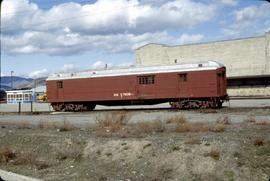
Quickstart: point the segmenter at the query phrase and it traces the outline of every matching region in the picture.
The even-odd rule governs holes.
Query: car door
[[[179,74],[179,80],[178,78],[179,82],[179,89],[180,97],[183,98],[188,98],[189,96],[189,91],[188,84],[189,86],[188,81],[188,74],[186,73],[183,73]]]
[[[155,76],[153,75],[147,75],[145,76],[138,76],[137,79],[137,95],[139,99],[149,99],[153,97],[154,96],[155,82]]]
[[[57,97],[58,101],[64,101],[64,88],[63,81],[58,81],[56,82],[57,84]]]

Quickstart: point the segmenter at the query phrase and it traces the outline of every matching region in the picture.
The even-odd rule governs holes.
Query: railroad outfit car
[[[159,66],[145,67],[141,67],[113,70],[105,70],[67,74],[56,74],[48,78],[46,82],[48,100],[55,111],[80,111],[93,110],[97,104],[110,106],[119,105],[141,105],[145,104],[150,105],[161,103],[169,102],[173,108],[220,108],[225,100],[227,100],[226,83],[226,68],[221,64],[210,60],[209,62],[197,64]]]

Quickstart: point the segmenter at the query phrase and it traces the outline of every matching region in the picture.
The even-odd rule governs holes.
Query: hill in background
[[[39,78],[35,79],[22,77],[17,76],[13,76],[12,78],[9,76],[3,76],[1,79],[1,89],[4,90],[11,90],[11,82],[13,82],[13,89],[30,89],[36,87],[43,86],[45,85],[45,81],[47,77]]]

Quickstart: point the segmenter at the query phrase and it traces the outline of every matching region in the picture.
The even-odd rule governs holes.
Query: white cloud
[[[93,64],[89,66],[89,69],[94,70],[110,69],[113,69],[126,68],[134,66],[132,62],[124,62],[117,64],[107,63],[103,61],[99,61],[101,60],[94,62]]]
[[[61,68],[61,72],[74,72],[78,71],[79,68],[77,67],[73,64],[67,64],[63,65],[63,67]]]
[[[110,52],[118,52],[131,51],[140,46],[147,43],[172,43],[175,38],[166,32],[171,31],[185,30],[212,19],[216,12],[216,6],[188,0],[181,0],[167,1],[159,0],[158,6],[145,2],[141,2],[137,0],[117,0],[113,1],[107,0],[99,0],[92,4],[81,5],[76,3],[67,3],[55,6],[48,10],[42,10],[36,5],[26,0],[9,0],[3,2],[2,35],[4,52],[10,54],[18,54],[41,53],[52,55],[66,55],[79,53],[89,51],[104,50]],[[184,35],[178,41],[181,43],[193,39],[191,42],[201,37],[188,37]],[[26,9],[27,13],[20,12],[18,7]]]
[[[49,73],[47,69],[44,69],[40,70],[34,71],[28,74],[30,75],[27,75],[31,78],[36,78],[45,77],[49,75]]]
[[[122,66],[122,68],[127,67],[131,67],[135,66],[133,62],[125,62],[121,63],[117,66],[121,68]]]
[[[265,18],[269,19],[270,5],[270,3],[265,3],[259,6],[250,6],[246,7],[234,12],[233,14],[237,23],[251,23],[259,19],[260,18]]]
[[[90,64],[90,69],[104,69],[112,67],[112,64],[108,64],[102,61],[98,61],[94,62],[91,66]]]
[[[242,32],[234,28],[223,28],[222,30],[223,34],[227,37],[233,37],[234,38],[240,36],[241,33]]]
[[[147,4],[143,4],[136,0],[117,0],[113,1],[107,0],[99,0],[92,4],[81,5],[76,3],[67,3],[52,7],[52,8],[46,11],[41,10],[26,0],[19,0],[20,4],[15,0],[11,0],[3,2],[3,10],[3,31],[6,32],[11,29],[19,29],[45,31],[56,31],[62,29],[67,29],[71,31],[89,34],[105,34],[130,32],[133,33],[140,33],[148,31],[161,31],[168,29],[184,28],[193,26],[207,21],[213,17],[216,9],[214,5],[205,4],[188,0],[184,0],[166,1],[161,3],[160,6],[154,6]],[[5,6],[15,6],[14,13],[11,18],[5,9]],[[26,7],[28,13],[21,13],[16,11],[17,3],[19,7]]]
[[[175,38],[174,36],[170,36],[167,32],[147,33],[142,34],[138,35],[130,34],[123,34],[101,35],[91,35],[69,34],[60,35],[40,32],[28,32],[21,35],[16,35],[11,38],[3,37],[3,42],[5,42],[3,46],[4,51],[11,53],[9,54],[32,53],[45,53],[51,55],[66,55],[89,51],[98,49],[107,51],[108,52],[130,52],[139,47],[148,43],[181,44],[186,43],[197,42],[203,39],[203,35],[192,35],[184,34],[179,38]]]
[[[179,44],[194,43],[201,42],[203,40],[204,36],[200,34],[192,35],[184,34],[180,36],[179,41],[178,39]]]
[[[234,6],[238,4],[238,1],[236,0],[221,0],[221,3],[228,5],[230,5]]]
[[[245,7],[231,13],[234,18],[234,21],[229,23],[231,24],[224,28],[222,30],[225,36],[230,37],[238,37],[244,34],[251,36],[248,34],[252,33],[261,34],[267,29],[267,21],[269,21],[270,3],[263,3],[263,4],[255,6],[255,5]]]
[[[260,8],[255,6],[251,6],[247,7],[235,12],[236,21],[239,22],[249,21],[259,17],[263,15],[263,12],[259,11]]]

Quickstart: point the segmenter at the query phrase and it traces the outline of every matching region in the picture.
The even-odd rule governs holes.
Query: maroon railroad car
[[[130,68],[126,69],[108,70],[104,70],[74,73],[70,74],[56,74],[48,78],[46,82],[47,86],[47,93],[48,99],[55,111],[74,111],[93,110],[97,104],[110,106],[119,105],[141,105],[146,104],[150,105],[167,102],[174,108],[208,108],[220,108],[225,100],[227,100],[226,83],[226,68],[220,63],[210,61],[206,63],[195,64],[159,66]]]

